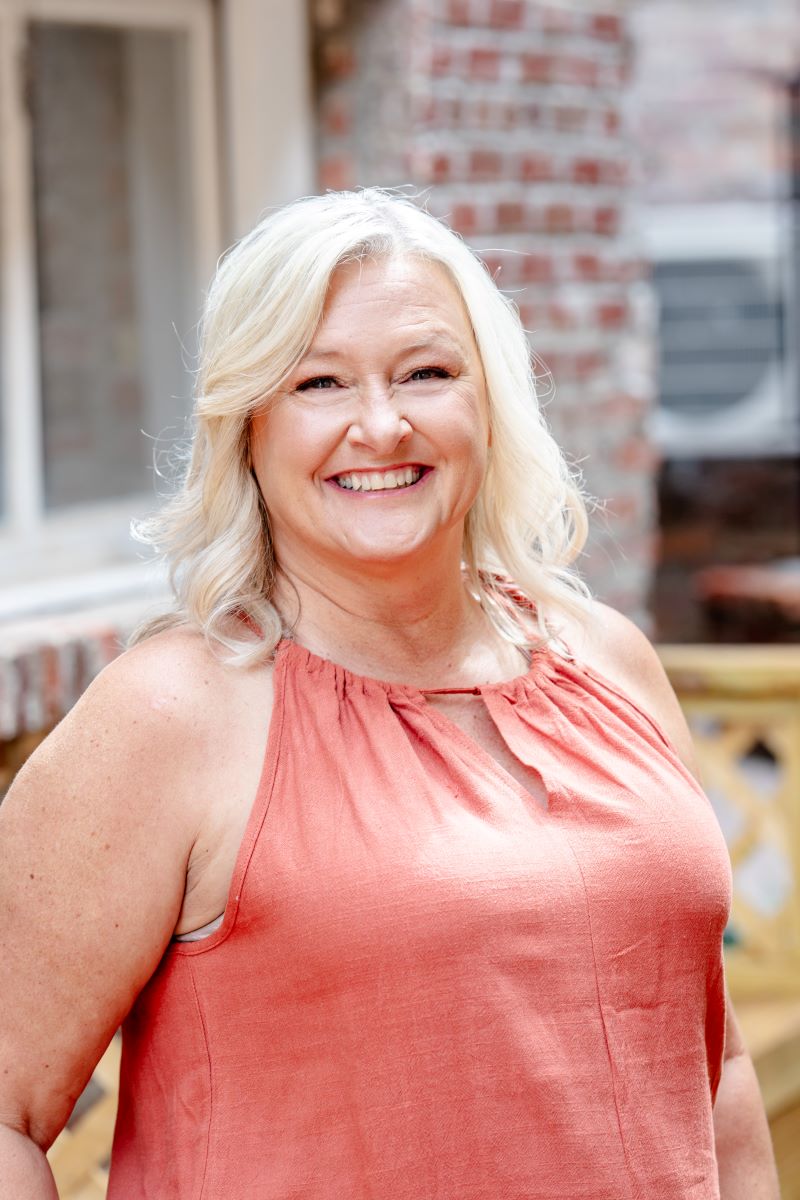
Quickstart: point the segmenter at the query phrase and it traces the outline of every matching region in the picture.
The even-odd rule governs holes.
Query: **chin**
[[[343,552],[342,559],[348,558],[365,566],[381,567],[387,569],[404,566],[415,559],[424,557],[432,544],[427,540],[414,539],[413,541],[406,540],[356,543],[350,543]]]

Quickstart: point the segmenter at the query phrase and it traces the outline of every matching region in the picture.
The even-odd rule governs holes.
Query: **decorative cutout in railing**
[[[662,646],[661,656],[693,732],[700,774],[728,842],[733,869],[734,901],[727,937],[728,978],[737,995],[800,996],[800,669],[800,646]]]

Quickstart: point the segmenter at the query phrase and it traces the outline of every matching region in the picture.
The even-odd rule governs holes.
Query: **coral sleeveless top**
[[[537,774],[547,790],[546,808],[416,688],[363,678],[284,640],[276,654],[274,709],[261,781],[238,857],[222,926],[204,941],[172,944],[125,1022],[119,1111],[108,1200],[716,1200],[718,1194],[711,1106],[720,1075],[724,1030],[722,938],[730,901],[730,870],[724,842],[707,799],[653,722],[613,685],[550,648],[537,651],[525,676],[474,689],[513,755]]]

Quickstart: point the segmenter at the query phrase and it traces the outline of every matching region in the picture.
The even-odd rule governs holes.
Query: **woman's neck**
[[[463,686],[483,682],[495,682],[519,673],[525,662],[519,651],[501,638],[476,601],[465,589],[460,560],[438,564],[434,573],[397,572],[388,577],[357,577],[325,571],[283,570],[280,575],[274,600],[294,638],[311,651],[341,664],[357,673],[418,686]]]

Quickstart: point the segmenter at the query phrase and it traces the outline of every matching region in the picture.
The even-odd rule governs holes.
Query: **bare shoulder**
[[[184,900],[188,863],[216,792],[224,792],[232,755],[230,723],[245,719],[254,686],[254,674],[221,664],[197,633],[179,629],[158,635],[119,657],[100,675],[19,774],[0,809],[0,909],[7,914],[2,930],[5,971],[0,1000],[0,1057],[7,1066],[0,1080],[0,1109],[44,1146],[52,1140],[112,1033],[156,967],[173,932]]]
[[[184,757],[195,744],[206,743],[225,722],[225,713],[247,687],[248,673],[222,662],[199,632],[185,627],[165,631],[122,653],[100,673],[43,746],[44,755],[59,755],[64,745],[89,736],[92,745],[122,754],[144,752],[155,758],[179,741]]]
[[[591,600],[588,616],[582,621],[570,616],[559,622],[565,640],[576,657],[618,687],[662,728],[674,745],[687,767],[697,773],[691,736],[680,706],[655,648],[634,622],[616,610],[596,600]]]

